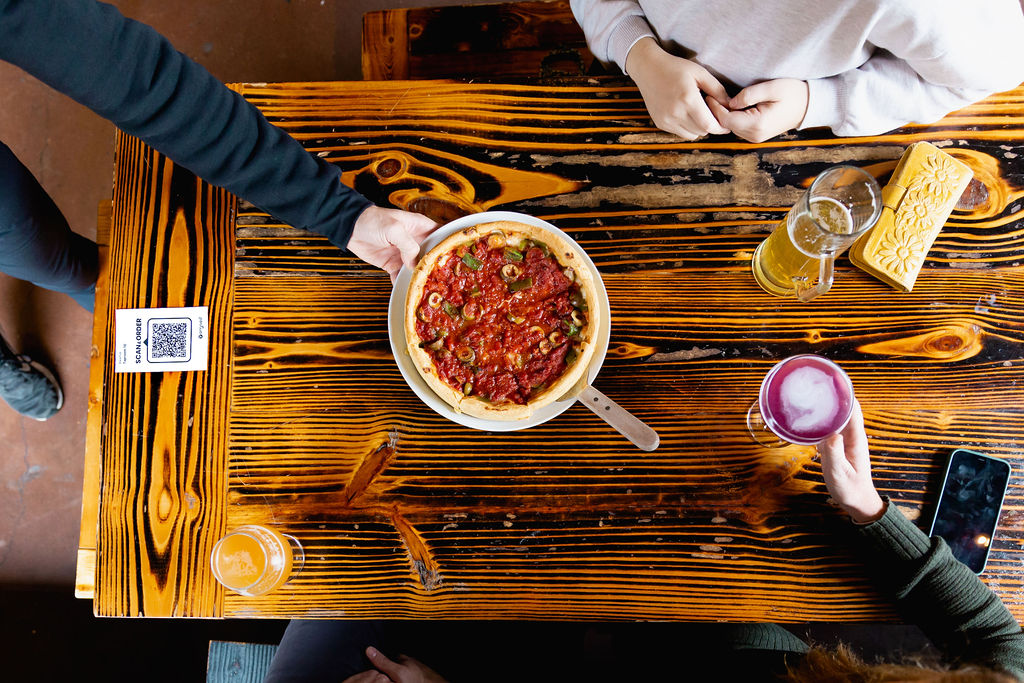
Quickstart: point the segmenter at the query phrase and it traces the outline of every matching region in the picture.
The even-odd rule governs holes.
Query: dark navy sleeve
[[[256,108],[212,76],[207,70],[173,48],[169,41],[144,24],[125,18],[115,7],[92,0],[0,0],[0,58],[21,68],[135,136],[210,183],[220,186],[293,226],[321,233],[341,248],[347,244],[356,218],[371,202],[340,182],[340,171],[308,153],[286,133],[270,124]]]

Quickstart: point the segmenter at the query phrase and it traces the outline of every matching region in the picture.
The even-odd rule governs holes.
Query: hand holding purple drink
[[[886,504],[877,491],[871,478],[870,456],[863,415],[858,401],[854,397],[851,417],[845,427],[838,433],[832,435],[818,445],[824,479],[831,498],[857,523],[864,524],[879,519],[886,511]]]
[[[748,428],[755,441],[767,447],[780,447],[788,444],[816,445],[821,458],[824,479],[832,499],[858,523],[874,521],[884,514],[886,507],[874,486],[871,476],[870,457],[862,412],[849,377],[838,365],[823,357],[811,354],[800,354],[781,360],[766,375],[761,385],[758,400],[753,403],[747,415]]]

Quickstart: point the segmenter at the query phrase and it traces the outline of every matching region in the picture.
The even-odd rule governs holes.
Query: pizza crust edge
[[[518,421],[530,417],[535,410],[554,402],[574,388],[587,371],[595,353],[598,341],[595,337],[603,324],[601,308],[593,272],[575,247],[558,234],[537,226],[513,221],[495,221],[468,227],[448,236],[421,258],[413,272],[406,300],[405,328],[408,352],[422,378],[438,396],[457,411],[474,417],[502,421]],[[449,385],[438,376],[432,357],[418,345],[421,341],[416,332],[416,306],[421,300],[429,274],[441,258],[454,248],[467,242],[474,242],[496,230],[540,241],[547,245],[561,266],[573,268],[587,307],[586,313],[587,323],[581,331],[578,359],[552,385],[532,396],[525,405],[508,402],[499,405],[475,396],[467,396]]]

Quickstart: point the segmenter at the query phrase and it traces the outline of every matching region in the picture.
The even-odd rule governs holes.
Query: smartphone
[[[1012,469],[1006,461],[965,449],[957,449],[951,455],[938,502],[930,534],[940,536],[946,540],[954,556],[978,574],[982,573],[985,567]]]

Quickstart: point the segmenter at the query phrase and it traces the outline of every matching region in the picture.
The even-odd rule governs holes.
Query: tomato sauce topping
[[[562,268],[544,243],[495,234],[461,245],[441,258],[427,278],[423,295],[416,309],[416,331],[423,347],[432,358],[441,380],[467,395],[479,396],[494,403],[511,402],[524,405],[532,395],[556,380],[577,357],[581,331],[587,323],[586,304],[572,268]]]

